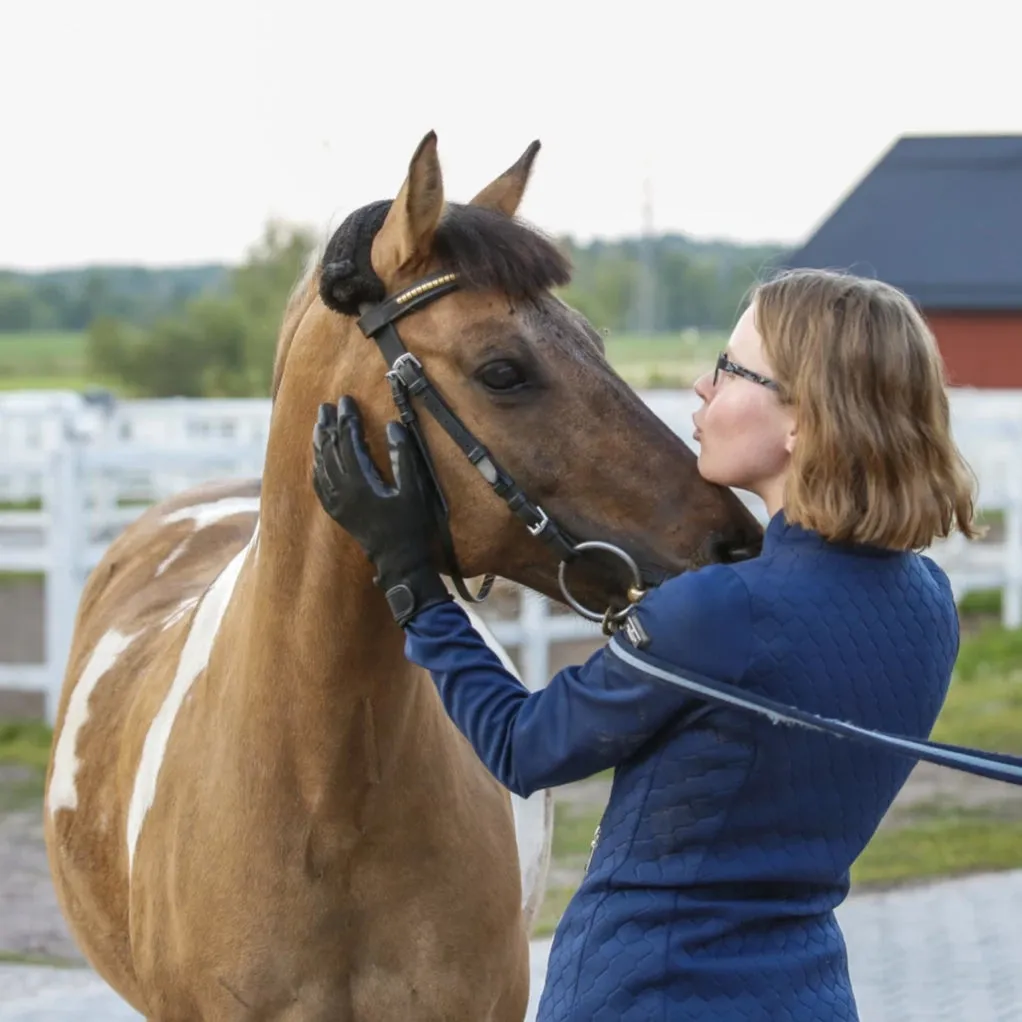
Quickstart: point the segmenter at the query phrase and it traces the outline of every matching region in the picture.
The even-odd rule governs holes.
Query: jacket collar
[[[801,549],[811,548],[848,553],[854,555],[870,557],[886,557],[895,556],[903,552],[871,545],[851,543],[837,543],[826,540],[817,531],[806,528],[799,524],[787,521],[782,508],[771,517],[765,530],[762,551],[764,555],[776,552],[777,548],[797,545]]]

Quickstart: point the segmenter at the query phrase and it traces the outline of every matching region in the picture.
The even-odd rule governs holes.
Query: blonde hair
[[[921,549],[957,528],[970,539],[979,534],[974,522],[974,476],[951,437],[944,366],[933,334],[907,295],[883,282],[830,271],[790,270],[754,288],[754,319],[784,401],[794,407],[797,436],[784,497],[784,517],[833,541],[862,543],[892,549]]]

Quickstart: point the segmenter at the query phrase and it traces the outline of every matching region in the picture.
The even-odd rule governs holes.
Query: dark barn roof
[[[785,257],[783,265],[839,269],[882,279],[906,291],[919,305],[928,310],[1022,310],[1022,136],[909,136],[899,139],[821,225],[802,248]]]

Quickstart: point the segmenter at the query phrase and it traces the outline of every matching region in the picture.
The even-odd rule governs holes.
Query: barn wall
[[[1015,313],[965,313],[927,312],[926,318],[938,341],[951,385],[985,388],[1022,388],[1022,311]]]

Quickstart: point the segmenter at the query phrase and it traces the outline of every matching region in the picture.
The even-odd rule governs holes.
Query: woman
[[[399,481],[396,489],[381,484],[362,441],[357,409],[345,398],[338,421],[324,405],[315,440],[315,484],[325,510],[363,544],[406,632],[406,655],[430,671],[449,714],[496,778],[522,796],[615,767],[612,791],[589,869],[555,932],[539,1014],[541,1022],[674,1019],[726,1021],[857,1019],[844,942],[833,912],[849,891],[849,872],[908,776],[913,761],[805,729],[777,726],[733,709],[710,706],[614,654],[615,641],[532,695],[507,672],[482,641],[429,563],[429,525],[415,484],[409,439],[392,423],[388,428]],[[645,651],[692,676],[713,677],[818,714],[915,737],[927,737],[945,698],[958,646],[958,617],[947,577],[917,550],[956,527],[974,536],[970,474],[951,439],[941,362],[930,332],[906,296],[883,283],[828,272],[797,270],[759,286],[715,367],[694,385],[703,403],[694,418],[704,477],[760,496],[770,516],[760,557],[737,564],[713,565],[672,579],[645,597],[633,613],[650,639]]]

